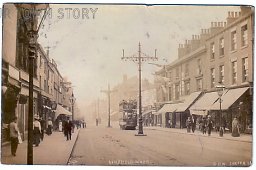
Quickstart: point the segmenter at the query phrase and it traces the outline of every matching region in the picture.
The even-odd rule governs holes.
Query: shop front
[[[54,129],[58,129],[60,123],[60,121],[62,125],[63,123],[63,122],[67,120],[68,116],[70,118],[72,117],[72,113],[60,105],[55,103],[52,104],[56,106],[57,107],[53,107],[54,119],[52,119],[54,123]]]
[[[227,130],[231,132],[232,126],[232,122],[234,118],[237,118],[239,122],[240,126],[240,131],[243,133],[251,133],[252,125],[252,97],[250,93],[249,87],[241,87],[243,88],[228,89],[227,92],[222,95],[220,104],[219,100],[214,103],[210,108],[210,114],[214,117],[216,122],[223,122],[223,123],[227,128]]]
[[[16,68],[10,65],[6,62],[3,60],[2,77],[2,88],[1,113],[2,125],[1,130],[2,134],[1,136],[2,142],[8,141],[9,139],[9,122],[10,124],[12,118],[16,116],[18,116],[17,109],[17,105],[19,101],[19,93],[21,88],[21,84],[19,80],[19,70]]]

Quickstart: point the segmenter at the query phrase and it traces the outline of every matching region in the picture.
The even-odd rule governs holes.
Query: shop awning
[[[57,116],[61,114],[72,116],[71,115],[73,114],[66,109],[60,105],[58,103],[56,110],[54,110],[55,114],[55,118],[59,117]]]
[[[190,110],[190,113],[196,113],[196,111],[200,111],[201,113],[201,111],[205,111],[210,110],[211,106],[217,101],[219,97],[217,92],[210,92],[206,93],[202,96],[191,106],[189,110]],[[199,112],[198,113],[200,116],[202,113],[200,115]],[[225,90],[224,93],[226,92]]]
[[[205,110],[190,110],[190,114],[193,115],[191,114],[198,115],[203,115],[201,116],[207,115],[207,112],[209,111]]]
[[[119,113],[118,111],[112,111],[110,115],[111,116],[115,115]]]
[[[242,87],[244,88],[229,89],[226,93],[225,92],[221,98],[222,100],[221,106],[222,110],[226,110],[230,108],[249,88],[250,87]],[[220,108],[220,104],[218,99],[210,108],[210,110],[219,110]]]
[[[202,92],[196,92],[192,93],[186,97],[184,103],[180,104],[176,111],[177,112],[185,112],[191,105],[199,96],[201,93]]]
[[[171,104],[165,104],[160,110],[156,112],[156,116],[157,115],[164,113],[170,112],[171,113],[176,111],[177,109],[182,103],[175,103]]]
[[[142,115],[142,116],[148,114],[152,112],[152,110],[147,110],[143,112]]]

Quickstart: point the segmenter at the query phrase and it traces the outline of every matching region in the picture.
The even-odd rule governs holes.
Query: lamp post
[[[154,61],[158,59],[156,55],[156,51],[157,51],[155,48],[155,56],[153,57],[149,56],[141,51],[141,45],[139,41],[139,45],[138,54],[137,56],[135,55],[129,57],[125,57],[124,53],[124,49],[123,52],[123,57],[120,59],[127,61],[125,60],[130,60],[134,62],[138,63],[139,79],[139,130],[137,135],[135,136],[144,136],[143,132],[143,128],[142,109],[142,104],[141,87],[141,71],[142,73],[141,66],[143,61],[153,60]]]
[[[225,87],[223,84],[219,83],[220,84],[216,86],[217,91],[219,96],[220,110],[220,125],[219,136],[222,137],[223,137],[224,131],[223,127],[223,123],[224,123],[222,119],[222,108],[221,107],[222,103],[222,99],[221,98],[223,94]]]
[[[71,96],[70,99],[70,100],[72,107],[72,121],[74,121],[74,106],[76,99],[74,96],[73,91]]]
[[[28,124],[28,135],[27,156],[27,164],[32,166],[33,162],[33,116],[34,118],[33,111],[33,87],[34,65],[34,61],[38,55],[36,54],[38,45],[37,41],[38,37],[38,33],[44,19],[47,13],[47,10],[49,6],[48,4],[25,3],[16,4],[17,9],[20,13],[21,19],[24,24],[25,32],[27,34],[26,38],[28,45],[29,70],[29,103]],[[39,20],[38,11],[39,11],[44,11],[44,16],[40,19]],[[26,14],[29,12],[29,15]]]

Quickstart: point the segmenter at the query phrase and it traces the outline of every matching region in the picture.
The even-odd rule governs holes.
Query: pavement
[[[226,140],[239,141],[243,142],[247,142],[252,143],[253,139],[253,135],[251,134],[243,134],[245,133],[240,134],[240,137],[233,137],[230,132],[225,132],[222,137],[219,136],[219,132],[216,132],[214,129],[209,137],[208,134],[202,134],[202,132],[197,129],[196,129],[194,133],[187,133],[187,129],[185,128],[182,129],[178,128],[166,128],[158,126],[143,126],[143,128],[146,132],[147,129],[154,130],[162,131],[172,133],[177,133],[182,134],[193,135],[205,137],[221,139]],[[117,128],[119,127],[119,122],[117,121],[113,121],[112,120],[111,125]],[[138,125],[137,128],[138,130]]]
[[[72,139],[68,141],[66,141],[66,137],[64,136],[63,132],[53,132],[51,136],[45,135],[43,140],[38,147],[33,147],[33,161],[35,165],[66,165],[68,162],[74,146],[78,137],[78,136],[80,129],[75,129],[74,133],[72,133]],[[4,164],[13,164],[17,165],[18,164],[20,165],[27,164],[27,140],[26,140],[22,142],[24,143],[18,145],[18,148],[15,157],[11,155],[11,151],[10,144],[2,146],[1,151],[1,163]]]
[[[172,128],[166,128],[154,126],[149,126],[151,127],[142,127],[146,130],[147,129],[163,131],[171,133],[178,133],[190,135],[203,136],[201,137],[215,138],[225,140],[231,140],[236,141],[247,142],[252,143],[253,138],[252,135],[248,134],[240,134],[240,137],[233,137],[230,132],[225,132],[223,135],[223,137],[220,137],[218,132],[214,131],[213,130],[210,136],[207,135],[209,134],[202,134],[202,132],[198,130],[197,130],[193,133],[187,133],[187,129],[186,128],[182,129]]]

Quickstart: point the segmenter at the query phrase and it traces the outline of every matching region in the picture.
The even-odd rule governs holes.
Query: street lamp
[[[38,33],[44,19],[46,15],[49,4],[45,4],[27,3],[19,3],[21,4],[16,4],[16,6],[20,12],[21,16],[21,20],[23,21],[25,28],[25,33],[27,34],[26,38],[28,45],[29,70],[29,103],[28,124],[28,136],[27,157],[27,164],[32,166],[33,162],[33,116],[34,118],[33,111],[33,90],[34,60],[36,59],[37,55],[36,53],[38,44],[37,40],[38,38]],[[44,13],[43,18],[39,19],[38,12],[39,11],[44,11]],[[40,20],[40,21],[38,25],[38,20]]]
[[[223,84],[219,83],[219,85],[216,85],[216,89],[218,93],[219,97],[220,109],[220,125],[219,136],[222,137],[223,137],[224,130],[223,127],[223,123],[225,123],[221,121],[223,121],[222,118],[222,107],[221,109],[222,99],[221,98],[224,92],[225,86]]]
[[[72,97],[71,95],[70,100],[72,107],[72,121],[74,121],[74,106],[76,99],[74,96],[73,91],[72,93]]]

